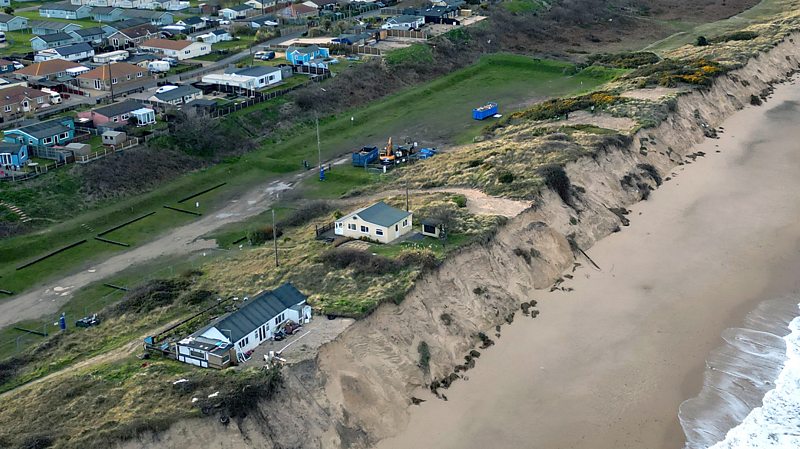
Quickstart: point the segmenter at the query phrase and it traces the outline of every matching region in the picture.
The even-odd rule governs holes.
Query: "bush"
[[[513,182],[515,178],[514,174],[509,171],[503,171],[498,174],[498,181],[501,183],[505,184],[509,184]]]
[[[659,56],[651,52],[624,52],[615,54],[598,54],[590,56],[587,61],[587,65],[600,65],[615,68],[634,69],[642,66],[656,63],[660,60]]]
[[[421,341],[419,344],[417,349],[419,354],[420,358],[419,366],[422,368],[425,373],[428,373],[430,368],[430,350],[428,345],[425,341]]]
[[[615,94],[607,92],[598,92],[577,97],[551,99],[537,104],[526,110],[518,112],[512,114],[511,117],[515,119],[542,120],[549,119],[567,114],[574,111],[592,108],[602,108],[625,101],[623,98]]]
[[[756,106],[758,106],[762,104],[762,102],[761,98],[755,95],[751,95],[750,98],[750,104]]]
[[[705,36],[698,36],[696,42],[695,46],[706,46],[710,44]]]
[[[326,264],[338,269],[353,269],[356,274],[367,275],[381,275],[399,271],[401,267],[399,263],[392,259],[382,256],[373,255],[365,251],[343,248],[329,250],[321,256],[321,261]]]
[[[540,169],[540,173],[544,179],[546,185],[551,189],[556,192],[565,204],[571,205],[571,196],[570,192],[571,184],[569,179],[562,166],[552,164],[545,166]]]
[[[398,256],[397,261],[403,266],[417,266],[426,269],[431,269],[437,266],[438,262],[434,253],[429,250],[414,250],[410,251],[404,251]]]
[[[754,39],[760,35],[756,32],[750,31],[738,31],[736,32],[728,33],[717,37],[712,39],[711,42],[715,43],[719,43],[731,41],[745,41]]]
[[[122,314],[127,313],[145,313],[160,307],[168,305],[174,302],[187,288],[190,284],[189,281],[181,279],[177,280],[173,279],[166,280],[162,279],[156,279],[148,282],[128,292],[122,300],[115,307],[115,311]]]
[[[467,199],[465,195],[455,195],[452,197],[452,201],[460,208],[465,208],[467,204]]]
[[[332,211],[332,207],[328,202],[322,201],[312,201],[301,204],[297,209],[292,211],[288,217],[281,221],[279,227],[293,227],[303,225],[314,219],[329,213]]]
[[[273,227],[271,225],[267,225],[248,232],[248,239],[252,245],[261,245],[269,241],[273,241],[273,237],[279,237],[283,235],[282,229],[278,228],[273,231]]]

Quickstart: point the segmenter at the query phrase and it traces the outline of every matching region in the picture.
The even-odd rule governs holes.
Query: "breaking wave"
[[[728,329],[723,332],[724,345],[714,350],[708,358],[703,387],[699,395],[680,404],[679,416],[686,438],[686,449],[800,449],[800,321],[797,297],[763,302],[747,316],[743,327]]]

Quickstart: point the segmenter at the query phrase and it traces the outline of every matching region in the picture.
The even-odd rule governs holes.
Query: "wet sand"
[[[705,356],[722,342],[720,335],[725,328],[737,325],[760,301],[800,290],[800,110],[800,85],[779,85],[772,99],[761,107],[746,107],[723,124],[725,131],[718,140],[708,140],[695,149],[707,153],[695,162],[672,171],[678,175],[631,210],[631,226],[603,240],[587,251],[602,269],[579,268],[563,286],[576,289],[571,292],[536,292],[542,314],[535,320],[518,315],[513,325],[504,326],[496,345],[485,351],[466,381],[459,381],[446,391],[447,403],[420,392],[429,401],[411,409],[410,424],[397,437],[381,442],[376,448],[498,448],[675,449],[683,447],[684,437],[678,421],[678,405],[700,392]]]

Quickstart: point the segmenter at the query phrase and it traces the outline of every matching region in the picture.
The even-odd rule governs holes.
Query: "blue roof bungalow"
[[[312,45],[313,46],[303,47],[290,46],[286,51],[286,59],[293,65],[310,65],[314,59],[320,59],[329,58],[329,49]]]
[[[6,168],[12,166],[18,168],[27,165],[29,157],[27,145],[14,142],[0,142],[0,167]]]
[[[53,21],[32,20],[29,23],[32,33],[39,36],[44,35],[60,33],[66,33],[82,28],[82,26],[77,24]]]
[[[54,18],[75,20],[89,17],[92,9],[90,5],[84,4],[75,5],[68,1],[62,2],[45,4],[39,7],[39,16],[47,18]]]
[[[103,22],[107,23],[122,20],[123,10],[122,8],[114,7],[98,7],[100,6],[92,8],[91,14],[94,21]]]
[[[74,37],[76,43],[82,43],[80,42],[88,43],[92,45],[102,45],[104,39],[107,35],[105,30],[99,27],[92,27],[75,30],[68,33]]]
[[[28,28],[28,19],[24,17],[16,16],[5,14],[0,13],[0,31],[12,31],[23,30]]]
[[[127,9],[122,12],[121,17],[127,19],[143,19],[148,20],[152,25],[161,26],[172,24],[174,21],[174,17],[173,13],[165,11],[159,11],[135,9]]]
[[[69,143],[75,136],[75,125],[72,117],[64,117],[45,121],[14,129],[9,129],[4,132],[4,142],[25,144],[29,146],[53,146],[57,144],[63,145]]]
[[[55,33],[53,34],[48,34],[36,36],[30,40],[32,49],[36,51],[39,51],[47,49],[67,46],[73,44],[75,41],[75,37],[66,33]]]

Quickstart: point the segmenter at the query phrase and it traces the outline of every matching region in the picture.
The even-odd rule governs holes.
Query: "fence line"
[[[427,33],[422,31],[408,30],[404,30],[390,29],[386,31],[388,37],[394,37],[407,38],[422,39],[426,40],[431,36]]]
[[[379,49],[374,47],[363,45],[353,45],[337,43],[330,45],[330,51],[336,51],[348,54],[358,54],[367,55],[382,56],[383,52]]]

